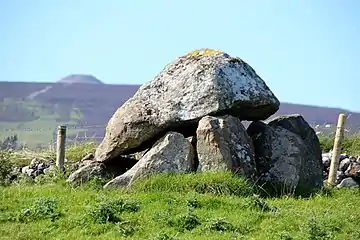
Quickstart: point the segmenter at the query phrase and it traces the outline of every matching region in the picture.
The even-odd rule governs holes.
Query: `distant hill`
[[[95,77],[91,75],[79,74],[71,74],[73,75],[69,75],[63,78],[56,82],[59,83],[66,83],[71,84],[76,83],[93,84],[102,84],[102,82],[98,79]]]
[[[133,96],[138,89],[140,85],[116,85],[104,84],[96,78],[90,75],[70,75],[55,83],[4,82],[0,82],[0,140],[15,133],[30,147],[43,147],[48,145],[56,137],[56,127],[60,124],[66,124],[68,127],[68,136],[70,140],[76,138],[80,141],[86,137],[92,137],[100,141],[104,135],[105,131],[105,126],[109,119],[120,105]],[[356,113],[341,109],[286,103],[281,103],[280,109],[275,115],[297,113],[302,114],[308,122],[320,131],[332,131],[337,120],[338,114],[342,112],[350,116],[347,122],[347,127],[353,131],[357,131],[360,127],[360,113]]]

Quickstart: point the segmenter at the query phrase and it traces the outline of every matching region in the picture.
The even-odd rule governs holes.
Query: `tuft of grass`
[[[126,211],[129,212],[135,212],[139,211],[140,207],[138,203],[134,202],[129,202],[125,201],[122,199],[107,199],[100,202],[91,208],[90,208],[88,212],[88,217],[91,222],[100,224],[113,223],[117,223],[121,221],[120,214]]]
[[[46,219],[50,219],[52,223],[53,222],[58,219],[61,215],[61,213],[58,208],[57,202],[54,198],[48,197],[49,198],[39,197],[34,202],[31,207],[27,207],[19,211],[12,212],[2,219],[0,217],[0,222],[3,221],[26,223],[30,221],[33,222]]]
[[[210,231],[216,231],[220,232],[233,231],[235,230],[235,228],[232,223],[229,222],[226,218],[222,217],[216,217],[218,218],[213,218],[209,220],[208,221],[206,224],[206,229]]]
[[[312,240],[328,240],[333,239],[332,232],[327,229],[326,226],[323,225],[317,221],[315,217],[311,217],[308,221],[306,225],[307,237],[307,239]]]
[[[196,173],[178,174],[160,174],[135,182],[133,189],[138,192],[147,192],[151,191],[168,192],[195,192],[203,194],[223,195],[246,196],[250,196],[254,194],[254,189],[250,183],[243,178],[234,176],[231,172],[227,172],[211,173],[209,172],[200,174]]]
[[[81,160],[82,160],[83,157],[90,153],[94,153],[97,145],[95,142],[86,142],[88,143],[77,144],[73,144],[67,147],[65,153],[66,157],[70,163],[73,162],[77,162]]]
[[[351,134],[353,135],[346,136],[343,140],[341,147],[341,152],[356,156],[360,155],[360,135],[358,134]],[[319,139],[321,147],[323,152],[328,152],[333,149],[334,140],[334,136],[332,135],[321,135],[323,136],[319,136]]]
[[[5,185],[7,184],[9,180],[9,176],[12,170],[12,164],[10,159],[11,153],[8,151],[4,150],[0,150],[0,185]]]
[[[195,214],[192,208],[189,208],[186,214],[182,214],[176,217],[175,220],[171,221],[169,221],[169,226],[174,227],[180,232],[189,231],[190,231],[201,225],[201,221],[199,217]]]
[[[55,163],[56,156],[56,152],[48,149],[42,149],[35,151],[31,151],[25,148],[18,151],[1,151],[1,155],[7,154],[6,158],[10,161],[13,166],[22,167],[29,165],[31,161],[35,158],[46,161],[53,164]],[[81,144],[73,144],[67,147],[65,153],[65,157],[68,161],[69,164],[80,161],[83,157],[90,153],[94,153],[96,148],[96,143],[92,142],[89,142]]]

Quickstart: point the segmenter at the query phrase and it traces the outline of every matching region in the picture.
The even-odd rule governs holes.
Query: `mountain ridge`
[[[133,96],[140,86],[137,84],[87,84],[80,81],[69,84],[62,82],[48,83],[30,82],[0,82],[0,139],[13,134],[18,134],[20,139],[25,139],[26,142],[34,142],[34,145],[45,145],[52,140],[54,140],[57,125],[62,124],[68,125],[70,128],[68,135],[70,139],[81,136],[97,136],[98,141],[104,136],[105,130],[105,126],[110,118],[119,106]],[[333,131],[336,124],[339,113],[344,113],[350,117],[347,121],[347,127],[352,131],[358,131],[360,127],[360,113],[350,111],[345,109],[339,108],[281,102],[280,109],[274,116],[286,114],[292,114],[296,113],[301,114],[315,129],[317,125],[322,126],[320,131]],[[45,129],[42,134],[33,132],[35,129]],[[41,140],[35,141],[36,137]]]

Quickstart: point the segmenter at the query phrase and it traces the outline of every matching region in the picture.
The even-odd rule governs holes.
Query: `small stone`
[[[342,153],[341,155],[340,153],[340,161],[344,159],[349,158],[349,157],[346,153]]]
[[[339,166],[339,171],[345,172],[349,166],[351,162],[349,158],[344,158],[346,159],[341,160]]]
[[[95,177],[102,178],[105,174],[104,166],[102,164],[98,163],[96,164],[91,164],[84,166],[80,168],[74,172],[68,177],[67,182],[69,183],[73,186],[78,186],[89,181]]]
[[[93,153],[89,153],[81,159],[81,162],[88,160],[94,160],[94,154]]]
[[[336,183],[340,183],[346,176],[345,175],[342,171],[337,171],[336,182]]]
[[[23,174],[26,174],[29,169],[29,166],[26,166],[22,168],[21,171]]]
[[[323,171],[323,178],[324,180],[328,179],[328,172],[327,171]]]
[[[324,168],[328,168],[330,165],[331,160],[329,156],[328,155],[324,155],[323,153],[322,158],[322,160]]]
[[[348,176],[351,177],[356,180],[360,180],[360,164],[354,164],[350,167],[352,168],[348,171]]]
[[[31,209],[25,209],[23,213],[25,215],[29,215],[31,211],[29,210]]]
[[[34,168],[41,162],[36,158],[32,159],[32,160],[29,166],[31,167],[29,168]]]
[[[43,171],[41,170],[35,170],[30,174],[32,175],[30,176],[37,177],[42,174],[43,174]]]
[[[44,162],[41,163],[37,165],[37,170],[43,171],[45,169],[49,167],[50,165]]]
[[[337,185],[337,187],[342,188],[350,188],[357,187],[359,186],[357,182],[353,179],[350,177],[343,179],[340,184]]]
[[[25,174],[30,177],[32,176],[35,171],[34,169],[29,168],[27,169]]]
[[[356,162],[356,157],[352,156],[349,156],[350,162]]]

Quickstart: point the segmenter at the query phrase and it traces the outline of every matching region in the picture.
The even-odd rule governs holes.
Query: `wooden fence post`
[[[330,167],[328,179],[328,183],[331,187],[332,186],[336,185],[337,172],[339,164],[339,159],[341,152],[341,146],[344,135],[345,114],[339,114],[334,142],[333,150],[332,155]]]
[[[66,126],[58,126],[57,141],[57,145],[56,160],[56,164],[57,168],[61,171],[64,171],[65,150],[66,134]]]

